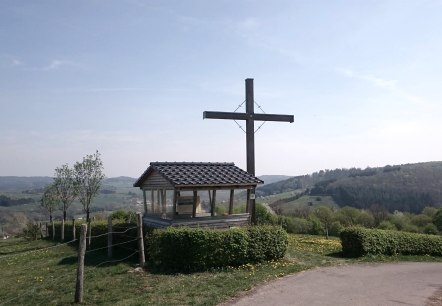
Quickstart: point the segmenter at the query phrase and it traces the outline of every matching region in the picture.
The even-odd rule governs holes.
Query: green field
[[[265,197],[257,201],[260,202],[265,202],[271,205],[273,209],[276,211],[280,210],[281,214],[286,215],[290,215],[294,214],[296,210],[303,209],[315,208],[321,206],[326,206],[339,208],[331,196],[314,196],[304,195],[298,199],[287,202],[277,204],[276,206],[271,204],[279,200],[287,199],[294,196],[297,192],[288,192],[286,193],[280,194],[273,196]]]
[[[142,272],[136,269],[136,255],[124,261],[99,265],[108,260],[105,253],[94,252],[86,253],[84,305],[140,305],[144,304],[163,305],[216,305],[249,290],[256,285],[292,273],[318,266],[367,261],[404,260],[435,260],[442,261],[442,258],[424,257],[376,257],[357,259],[344,259],[338,256],[341,248],[339,239],[326,239],[317,236],[289,235],[289,248],[286,256],[283,260],[254,265],[250,264],[235,268],[219,269],[202,273],[167,275]],[[56,305],[73,304],[75,287],[76,263],[76,249],[68,244],[57,244],[44,240],[29,242],[20,239],[0,240],[0,305]],[[112,260],[124,258],[127,254],[117,252]]]

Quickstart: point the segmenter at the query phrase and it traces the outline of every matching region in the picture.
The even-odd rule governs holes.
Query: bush
[[[40,229],[39,225],[31,222],[28,222],[25,229],[23,229],[22,233],[23,237],[27,240],[36,240],[41,236]]]
[[[201,271],[216,267],[237,266],[244,264],[277,259],[283,257],[287,248],[288,241],[286,232],[279,227],[267,226],[258,226],[247,228],[236,228],[225,230],[217,230],[197,228],[176,228],[158,229],[147,235],[146,240],[146,247],[149,259],[148,264],[154,270],[165,272],[188,272]]]
[[[283,216],[279,216],[278,218],[278,222],[288,233],[301,234],[307,234],[311,232],[312,226],[312,225],[308,220],[300,218],[294,217]]]
[[[378,227],[379,229],[388,230],[397,230],[396,226],[392,223],[389,221],[383,220],[385,221],[380,222],[379,226]]]
[[[368,229],[353,227],[344,229],[341,233],[341,242],[343,251],[345,255],[350,256],[379,255],[394,255],[398,254],[407,255],[423,255],[442,256],[442,237],[438,236],[412,233],[375,229]]]
[[[262,204],[260,203],[256,203],[256,220],[258,225],[276,225],[278,221],[278,217],[269,212],[266,207]]]
[[[111,213],[111,216],[113,220],[119,220],[116,222],[123,222],[132,223],[136,223],[136,213],[131,211],[120,210],[116,210]]]
[[[339,237],[341,232],[343,229],[343,227],[339,221],[335,221],[331,224],[330,229],[330,233],[329,231],[330,236],[332,236]]]

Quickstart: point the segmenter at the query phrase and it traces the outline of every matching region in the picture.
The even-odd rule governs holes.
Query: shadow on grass
[[[336,251],[338,252],[334,252],[326,254],[325,255],[325,256],[339,259],[345,259],[354,258],[358,258],[354,256],[350,256],[345,254],[341,251]]]

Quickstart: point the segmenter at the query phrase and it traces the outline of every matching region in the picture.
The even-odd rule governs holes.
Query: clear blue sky
[[[244,78],[255,78],[255,99],[267,113],[295,114],[295,123],[266,123],[256,135],[256,171],[258,175],[273,174],[300,175],[323,169],[360,167],[442,160],[442,95],[442,1],[407,0],[351,1],[202,1],[145,1],[139,0],[101,1],[87,0],[65,1],[1,0],[0,6],[0,175],[22,176],[53,175],[54,168],[65,163],[71,164],[98,149],[102,155],[107,176],[139,176],[151,161],[228,161],[245,168],[245,134],[230,120],[202,120],[202,111],[234,111],[244,99]]]

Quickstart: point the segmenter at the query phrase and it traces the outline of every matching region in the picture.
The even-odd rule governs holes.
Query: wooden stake
[[[91,222],[89,219],[88,226],[88,248],[90,248],[91,244]]]
[[[61,241],[64,241],[64,226],[65,222],[63,218],[62,217],[62,221],[61,236]]]
[[[143,231],[143,224],[142,217],[141,213],[138,212],[137,215],[137,233],[139,252],[139,263],[141,268],[143,268],[145,264],[144,246]]]
[[[82,223],[81,228],[80,237],[80,241],[78,255],[77,277],[76,281],[75,302],[76,303],[81,303],[83,302],[84,272],[84,260],[86,248],[86,241],[87,225]]]
[[[112,256],[112,218],[110,215],[108,218],[108,257],[111,258]]]
[[[73,235],[73,240],[77,239],[76,238],[75,222],[75,218],[73,218],[72,221]]]

